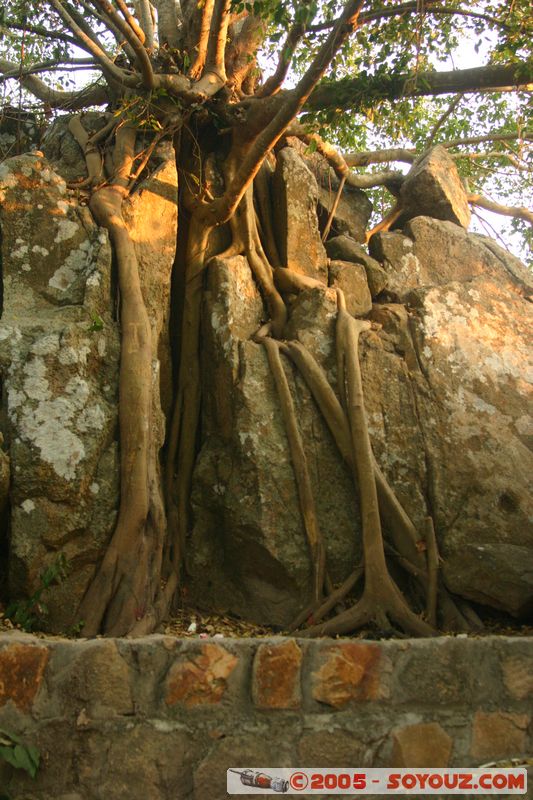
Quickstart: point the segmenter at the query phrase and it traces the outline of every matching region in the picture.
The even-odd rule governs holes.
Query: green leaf
[[[15,766],[26,771],[33,779],[36,775],[38,763],[36,765],[30,756],[27,749],[23,746],[17,744],[14,749],[14,754],[16,762]]]
[[[104,326],[104,322],[100,316],[95,312],[91,311],[92,324],[89,328],[90,332],[95,332],[103,330]]]
[[[16,757],[14,752],[14,748],[6,747],[0,747],[0,757],[9,764],[15,768],[18,768],[18,761]]]

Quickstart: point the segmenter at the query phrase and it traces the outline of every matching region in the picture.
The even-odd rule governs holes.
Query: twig
[[[336,195],[330,212],[322,236],[322,242],[325,242],[329,234],[333,220],[339,204],[342,193],[346,180],[345,174],[340,180]]]

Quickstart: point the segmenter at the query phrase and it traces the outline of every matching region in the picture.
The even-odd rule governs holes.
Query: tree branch
[[[226,78],[224,59],[229,22],[230,0],[214,0],[214,8],[210,26],[206,57],[206,70],[216,72],[225,84]]]
[[[4,72],[0,79],[2,81],[10,79],[19,79],[24,76],[35,74],[42,72],[78,67],[86,68],[92,66],[97,66],[96,62],[92,59],[68,59],[67,60],[53,59],[37,63],[22,69],[18,66],[14,67],[13,70]]]
[[[60,108],[64,110],[80,110],[92,105],[101,105],[109,102],[109,94],[104,86],[93,85],[73,91],[66,92],[53,89],[35,75],[23,75],[20,81],[21,85],[38,99],[54,108]],[[12,72],[16,70],[17,75],[12,77],[18,77],[21,68],[11,62],[0,59],[0,73]]]
[[[189,73],[192,80],[196,80],[200,78],[204,67],[207,54],[207,50],[214,5],[214,0],[204,0],[201,12],[200,30],[197,43],[197,52],[195,60],[192,62]]]
[[[158,37],[160,47],[166,44],[173,49],[179,49],[180,45],[180,40],[179,31],[180,23],[177,12],[176,0],[153,0],[153,3],[157,10],[158,22]]]
[[[413,148],[387,148],[387,149],[371,151],[364,151],[344,154],[344,159],[349,167],[363,167],[372,164],[395,162],[414,163],[417,157],[417,151]]]
[[[523,207],[506,206],[495,202],[479,194],[470,194],[468,197],[468,202],[476,206],[495,213],[524,220],[533,226],[533,211]]]
[[[124,51],[132,65],[135,63],[136,57],[135,53],[119,29],[105,15],[98,11],[90,5],[90,0],[78,0],[81,6],[89,13],[94,16],[104,24],[107,29],[111,31],[119,48]]]
[[[343,157],[348,167],[358,167],[381,163],[397,162],[414,163],[418,156],[416,149],[412,148],[391,148],[381,150],[356,152],[344,154]],[[469,137],[439,143],[443,148],[450,149],[456,147],[473,145],[488,142],[527,140],[533,140],[533,131],[518,131],[514,133],[497,133],[474,137]],[[306,134],[310,138],[316,138],[315,134]],[[462,157],[461,153],[451,155],[455,157]],[[295,132],[294,135],[300,136],[300,132]],[[304,132],[304,127],[300,126]]]
[[[49,30],[43,26],[24,23],[25,24],[19,23],[11,19],[4,19],[4,25],[0,25],[0,31],[5,32],[11,29],[23,31],[37,35],[47,39],[54,39],[86,49],[73,37],[61,31],[53,30]]]
[[[432,6],[427,1],[423,8],[423,14],[448,15],[453,15],[479,19],[506,30],[510,27],[500,19],[487,14],[446,6]],[[420,3],[406,3],[400,4],[393,8],[382,9],[374,12],[370,12],[360,15],[360,24],[362,25],[396,16],[400,16],[407,13],[421,13]],[[313,33],[321,32],[332,27],[335,23],[331,21],[316,24],[308,28],[308,32]]]
[[[463,97],[463,93],[461,93],[453,97],[445,111],[441,114],[433,126],[427,139],[425,145],[426,149],[430,147],[434,141],[438,132],[446,121],[459,105]]]
[[[258,92],[256,96],[263,97],[274,94],[280,89],[289,69],[291,60],[297,47],[305,32],[305,26],[301,24],[299,25],[294,25],[290,30],[282,47],[277,66],[275,72],[267,80]]]
[[[408,74],[347,78],[336,81],[323,81],[313,92],[306,104],[306,110],[315,111],[329,109],[356,109],[381,100],[391,100],[409,97],[471,92],[512,91],[519,89],[529,90],[533,88],[533,66],[524,62],[519,64],[499,65],[490,65],[462,70]]]
[[[130,24],[124,20],[107,0],[92,0],[93,4],[98,8],[123,35],[134,51],[142,76],[144,85],[149,89],[155,88],[154,74],[150,60],[146,49],[138,35],[136,34]]]
[[[345,157],[331,145],[317,134],[306,131],[305,127],[299,123],[295,122],[288,127],[286,134],[290,136],[295,136],[308,144],[313,143],[317,152],[326,159],[339,179],[345,180],[348,185],[354,188],[365,189],[383,185],[389,188],[396,187],[404,179],[404,175],[398,171],[385,171],[377,173],[359,174],[355,173],[350,170],[351,165],[347,157]],[[390,151],[377,151],[377,155],[381,155]],[[413,162],[416,156],[413,152]],[[385,157],[384,161],[391,160]],[[368,163],[373,163],[369,159]]]
[[[49,0],[50,5],[54,8],[65,24],[75,36],[79,43],[83,43],[84,49],[92,53],[100,64],[103,71],[113,79],[126,86],[137,87],[139,82],[138,77],[128,74],[116,66],[103,49],[91,38],[65,9],[59,0]]]
[[[124,0],[116,0],[116,3],[125,20],[141,43],[141,44],[145,44],[146,36],[144,31],[128,8]]]
[[[460,16],[478,19],[501,28],[508,29],[509,26],[502,21],[490,15],[465,9],[455,8],[448,6],[434,6],[427,2],[422,6],[423,10],[422,13],[431,15]],[[374,21],[385,19],[407,13],[421,13],[421,7],[420,2],[416,3],[412,3],[400,4],[394,8],[384,9],[373,12],[362,14],[360,18],[361,25]]]
[[[255,140],[253,144],[244,155],[235,176],[223,196],[212,202],[204,211],[206,218],[220,224],[231,217],[243,196],[246,189],[257,173],[267,152],[274,146],[294,118],[298,114],[338,50],[357,26],[359,13],[365,0],[350,0],[345,7],[342,15],[313,60],[307,71],[293,91],[288,92],[281,107],[272,120]],[[264,98],[265,102],[271,98]]]
[[[153,19],[151,6],[149,0],[135,0],[135,7],[140,22],[140,26],[143,32],[144,38],[143,43],[146,48],[151,51],[154,46],[154,19]]]

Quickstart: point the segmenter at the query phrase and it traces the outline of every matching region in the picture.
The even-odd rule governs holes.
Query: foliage
[[[0,728],[0,757],[7,763],[16,769],[21,769],[25,771],[34,779],[40,764],[40,754],[38,748],[32,745],[25,745],[19,736]]]
[[[7,607],[5,617],[18,627],[28,632],[32,631],[41,627],[48,613],[47,605],[43,600],[44,593],[52,587],[61,583],[66,579],[69,569],[69,564],[64,554],[60,553],[52,564],[41,573],[39,585],[30,597],[11,602]]]

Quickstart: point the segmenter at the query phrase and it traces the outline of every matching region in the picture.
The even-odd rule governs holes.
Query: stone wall
[[[232,766],[366,767],[371,766],[472,766],[533,753],[533,639],[515,637],[457,638],[394,641],[265,639],[180,639],[159,635],[138,639],[76,641],[38,638],[15,633],[0,635],[0,727],[40,749],[42,764],[35,780],[0,763],[0,788],[14,800],[215,800],[226,797],[226,769]]]

